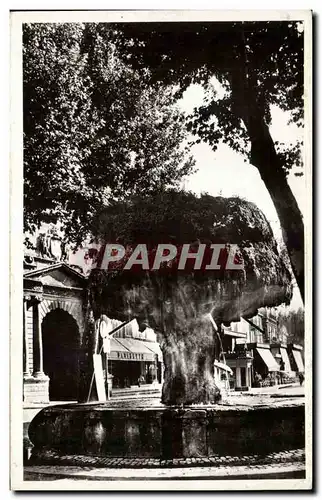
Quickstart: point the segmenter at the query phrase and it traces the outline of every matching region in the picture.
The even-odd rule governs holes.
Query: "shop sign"
[[[144,354],[140,353],[124,352],[117,352],[117,359],[132,360],[139,361],[143,361],[144,359]]]
[[[154,361],[154,356],[152,352],[151,351],[151,355],[143,353],[126,352],[118,351],[114,351],[112,350],[109,355],[109,359],[115,360],[134,361]]]

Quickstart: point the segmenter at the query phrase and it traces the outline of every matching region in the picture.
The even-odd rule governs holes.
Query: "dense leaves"
[[[139,73],[130,68],[119,58],[108,31],[101,37],[99,25],[65,24],[24,24],[23,36],[24,148],[24,193],[25,229],[32,232],[43,222],[60,222],[68,240],[78,245],[91,230],[93,218],[112,200],[119,199],[132,193],[155,191],[167,185],[176,185],[180,179],[191,171],[194,162],[188,157],[184,130],[182,126],[183,116],[173,104],[173,90],[149,86]]]
[[[215,150],[219,140],[225,140],[233,148],[240,152],[239,140],[240,135],[248,139],[244,123],[245,116],[254,111],[264,116],[267,124],[271,123],[271,105],[277,105],[282,109],[290,112],[290,120],[303,127],[303,29],[299,22],[279,22],[197,23],[152,23],[117,25],[115,34],[125,59],[133,64],[137,68],[149,68],[153,71],[152,80],[178,84],[177,97],[181,96],[191,83],[203,84],[205,91],[205,103],[191,115],[190,129],[204,139],[208,129],[218,132],[208,140]],[[284,164],[284,168],[291,168],[293,163]],[[218,93],[218,83],[220,83],[222,92]],[[214,123],[211,119],[214,115],[216,119]]]
[[[288,333],[288,341],[296,344],[305,345],[305,316],[303,308],[300,308],[295,311],[294,310],[284,311],[280,311],[278,318],[278,323],[280,328],[284,327]]]

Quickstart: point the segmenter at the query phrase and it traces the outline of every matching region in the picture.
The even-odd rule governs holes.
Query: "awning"
[[[271,352],[269,349],[259,348],[257,348],[257,350],[267,367],[269,372],[281,371]]]
[[[158,361],[161,362],[162,362],[163,358],[161,349],[159,343],[156,342],[142,341],[148,349],[158,356]]]
[[[146,347],[143,341],[131,338],[118,338],[113,340],[117,342],[112,344],[111,345],[111,351],[109,355],[109,359],[115,360],[132,361],[155,361],[155,356],[154,352]]]
[[[301,353],[300,351],[293,350],[292,352],[299,372],[304,372],[304,366],[302,358]]]
[[[124,322],[114,319],[110,318],[105,315],[101,315],[100,319],[96,321],[99,325],[102,338],[107,335],[102,335],[102,333],[105,329],[107,333],[114,335],[116,329],[118,329],[117,338],[130,336],[131,337],[135,337],[139,332],[139,327],[136,319],[135,318],[131,320]]]
[[[282,371],[288,372],[292,372],[290,362],[287,352],[286,348],[282,348],[281,346],[280,350],[283,362],[284,362],[284,370]]]
[[[236,338],[241,338],[246,340],[247,336],[247,334],[236,332],[228,330],[224,330],[224,335],[230,336]]]
[[[233,374],[233,372],[231,368],[227,365],[223,363],[216,361],[214,362],[214,366],[222,370],[231,373],[229,374]]]
[[[110,347],[111,353],[114,352],[120,351],[121,352],[129,352],[128,349],[127,349],[121,344],[120,343],[117,338],[110,337]]]
[[[126,358],[127,354],[131,352],[119,342],[117,338],[110,337],[110,351],[108,355],[108,359],[115,360],[120,360]]]

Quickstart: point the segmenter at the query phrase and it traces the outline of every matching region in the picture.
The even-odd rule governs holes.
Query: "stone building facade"
[[[61,237],[55,228],[49,226],[34,236],[32,243],[33,248],[25,253],[23,266],[24,270],[23,281],[23,398],[25,404],[45,404],[51,402],[83,400],[84,385],[92,374],[84,373],[90,367],[84,342],[88,276],[86,258],[86,248],[80,251],[81,258],[66,250]],[[163,375],[162,354],[153,329],[146,329],[143,333],[136,329],[126,327],[121,329],[111,340],[111,350],[103,362],[114,380],[114,387],[124,388],[139,383],[161,383]],[[119,321],[110,319],[112,324],[119,325]]]
[[[86,285],[86,278],[66,263],[47,261],[41,258],[33,258],[33,265],[27,265],[24,271],[23,290],[23,352],[24,402],[45,402],[52,400],[77,400],[79,373],[79,358],[84,330],[84,304]]]
[[[295,377],[297,372],[305,371],[302,359],[302,347],[289,344],[287,339],[288,335],[286,329],[278,324],[276,308],[261,308],[255,317],[231,324],[228,328],[224,328],[224,337],[223,344],[225,360],[233,372],[231,379],[231,386],[236,389],[248,389],[258,383],[280,383],[291,377]]]

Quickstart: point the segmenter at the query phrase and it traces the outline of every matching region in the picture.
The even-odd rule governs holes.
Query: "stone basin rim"
[[[245,404],[230,404],[188,405],[183,406],[175,405],[171,406],[161,405],[148,407],[140,406],[133,407],[131,406],[109,406],[109,403],[104,402],[86,403],[74,403],[60,404],[47,406],[42,409],[42,412],[51,412],[56,410],[73,411],[78,411],[85,412],[86,410],[91,411],[97,411],[101,412],[106,411],[111,412],[115,411],[120,412],[187,412],[196,411],[194,412],[206,411],[216,411],[220,412],[233,411],[255,411],[258,409],[269,409],[294,407],[305,406],[303,399],[295,400],[288,400],[269,401],[271,403]]]
[[[112,456],[160,458],[165,459],[220,455],[252,454],[262,448],[263,453],[302,448],[305,443],[304,428],[305,406],[302,400],[298,403],[282,403],[249,407],[224,406],[202,407],[190,406],[184,407],[114,408],[105,403],[66,404],[46,407],[35,416],[28,429],[28,435],[34,447],[32,453],[35,458],[42,451],[53,449],[61,455]]]

